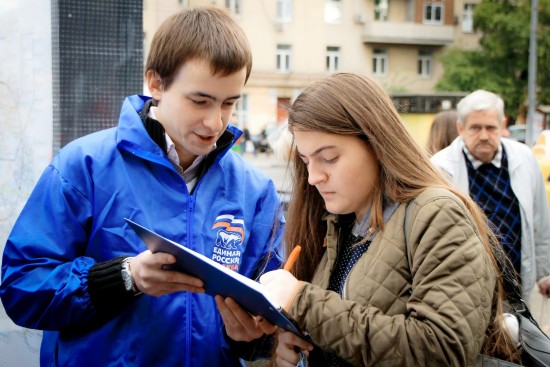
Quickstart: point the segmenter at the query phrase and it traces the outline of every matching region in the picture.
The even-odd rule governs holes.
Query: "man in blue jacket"
[[[283,223],[279,200],[273,182],[229,149],[242,133],[227,123],[251,71],[252,59],[246,36],[236,23],[221,10],[202,8],[176,14],[163,23],[154,37],[146,66],[146,80],[153,99],[142,96],[128,96],[122,107],[118,127],[95,133],[72,142],[59,151],[42,175],[8,238],[3,255],[0,296],[8,315],[20,326],[44,330],[40,356],[42,366],[240,366],[243,346],[228,337],[214,299],[204,293],[202,280],[163,267],[175,261],[172,255],[161,253],[151,254],[123,218],[129,218],[248,277],[256,278],[264,271],[279,268],[281,263],[278,253]]]

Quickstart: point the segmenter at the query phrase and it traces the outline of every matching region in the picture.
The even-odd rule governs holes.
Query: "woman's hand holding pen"
[[[269,272],[262,275],[259,280],[263,286],[270,299],[276,302],[278,306],[282,307],[286,310],[288,310],[298,290],[299,285],[299,281],[289,272],[297,260],[301,250],[301,246],[297,245],[291,253],[283,269]]]
[[[283,269],[269,272],[260,277],[260,282],[264,285],[266,292],[274,302],[288,311],[298,291],[300,283],[290,272],[298,258],[301,250],[301,246],[297,245],[291,253]],[[278,341],[276,353],[276,362],[277,366],[285,367],[296,367],[300,362],[300,366],[307,365],[307,360],[309,353],[314,348],[311,344],[291,332],[280,329],[277,335]]]
[[[266,273],[260,277],[260,283],[264,286],[263,289],[270,299],[279,306],[288,311],[298,291],[300,282],[291,274],[287,270],[281,269]]]

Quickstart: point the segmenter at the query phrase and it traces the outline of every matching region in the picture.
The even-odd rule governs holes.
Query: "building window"
[[[341,23],[342,19],[342,0],[325,0],[325,23],[337,24]]]
[[[276,5],[277,22],[280,23],[289,23],[292,19],[292,0],[277,0]]]
[[[240,16],[241,14],[241,0],[225,0],[225,7],[229,10],[231,15],[236,16]]]
[[[463,15],[462,27],[462,31],[465,33],[472,33],[474,29],[473,24],[473,17],[475,4],[464,4]]]
[[[382,75],[386,75],[387,73],[387,53],[386,49],[375,48],[373,51],[373,74],[381,76]]]
[[[444,9],[443,4],[429,3],[424,4],[423,21],[424,24],[443,24],[443,19]]]
[[[242,129],[243,128],[247,126],[248,126],[249,115],[248,117],[248,101],[249,99],[247,94],[243,94],[239,100],[238,101],[236,105],[235,111],[238,119],[239,125],[238,127]]]
[[[327,46],[326,57],[326,69],[328,73],[333,72],[338,70],[339,68],[340,54],[340,47]]]
[[[287,73],[291,72],[291,52],[292,50],[291,45],[283,45],[279,44],[281,45],[277,45],[277,58],[276,56],[277,70],[278,72]]]
[[[412,22],[414,21],[415,9],[415,0],[407,0],[406,3],[406,21],[408,22]]]
[[[418,75],[422,77],[427,77],[431,76],[432,72],[433,58],[433,54],[431,50],[419,50],[418,57]]]
[[[375,0],[375,5],[374,12],[375,10],[374,19],[377,21],[387,21],[388,19],[389,0]]]

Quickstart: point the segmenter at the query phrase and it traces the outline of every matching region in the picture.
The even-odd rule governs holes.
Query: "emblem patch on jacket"
[[[233,215],[228,214],[224,214],[217,217],[212,229],[218,229],[216,236],[216,240],[213,252],[212,259],[213,260],[233,270],[238,271],[240,266],[242,251],[241,251],[245,233],[244,220],[235,218]]]

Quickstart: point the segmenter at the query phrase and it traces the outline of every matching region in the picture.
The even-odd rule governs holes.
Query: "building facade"
[[[439,57],[450,47],[469,49],[478,46],[479,35],[473,31],[473,10],[478,0],[247,0],[144,0],[145,53],[157,27],[167,16],[181,9],[203,6],[215,6],[227,9],[244,29],[250,40],[254,59],[253,70],[238,109],[239,127],[247,126],[253,135],[264,129],[269,130],[286,120],[285,106],[295,98],[306,85],[335,71],[355,72],[370,75],[377,79],[391,95],[412,97],[404,100],[421,101],[415,106],[402,105],[405,113],[426,114],[423,125],[440,109],[453,108],[460,95],[435,93],[435,85],[444,72]],[[399,98],[398,105],[405,99]]]

